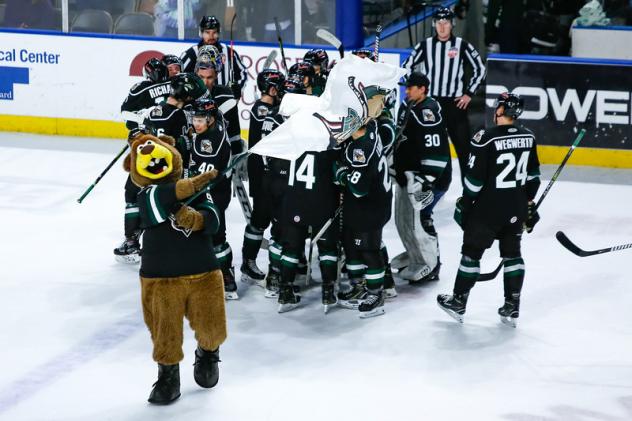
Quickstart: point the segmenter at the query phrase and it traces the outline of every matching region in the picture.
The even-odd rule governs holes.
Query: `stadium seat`
[[[139,12],[137,13],[129,13],[121,15],[117,20],[114,26],[114,34],[126,34],[137,35],[154,36],[154,20],[152,16],[146,13]]]
[[[0,26],[3,26],[4,24],[4,20],[5,14],[6,4],[0,4]]]
[[[79,12],[72,24],[71,28],[71,32],[82,32],[105,33],[111,33],[112,31],[113,21],[111,16],[107,11],[91,9],[87,9]]]

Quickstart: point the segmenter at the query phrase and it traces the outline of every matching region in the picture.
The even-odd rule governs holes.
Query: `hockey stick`
[[[487,273],[480,274],[476,282],[483,282],[492,280],[497,276],[504,264],[504,259],[502,259],[500,263],[496,268],[494,271]]]
[[[335,36],[330,32],[322,28],[316,32],[316,36],[320,38],[335,47],[338,51],[341,59],[344,58],[344,48],[341,41]]]
[[[278,19],[275,15],[274,20],[274,22],[278,41],[281,54],[283,67],[285,70],[286,75],[288,74],[288,70],[284,51],[282,38],[281,35],[280,25],[279,24]]]
[[[383,29],[381,24],[378,24],[376,28],[375,41],[374,49],[375,61],[379,63],[379,47],[382,30]]]
[[[311,277],[311,269],[313,254],[313,247],[322,237],[332,224],[335,219],[341,214],[342,210],[342,206],[339,206],[336,210],[333,216],[327,220],[321,229],[312,237],[312,226],[309,227],[309,234],[310,240],[309,242],[307,264],[308,262],[306,285],[309,284]]]
[[[230,165],[215,178],[209,182],[206,186],[186,200],[182,205],[188,205],[194,200],[202,194],[207,192],[207,188],[211,190],[225,177],[230,176],[231,172],[234,168],[242,163],[243,159],[247,158],[252,152],[247,151],[236,155]]]
[[[232,86],[234,79],[233,67],[234,69],[234,44],[233,29],[234,23],[237,17],[238,16],[235,12],[231,20],[230,29],[230,59],[229,57],[230,65],[229,81]]]
[[[606,248],[595,250],[587,251],[581,249],[572,242],[562,231],[557,231],[556,236],[557,240],[567,249],[571,252],[580,257],[585,257],[616,251],[632,248],[632,243],[614,246]]]
[[[276,50],[272,50],[267,57],[264,63],[263,69],[267,69],[271,67],[272,63],[276,58],[278,54]]]
[[[86,190],[76,201],[81,204],[85,198],[93,189],[99,182],[102,178],[111,168],[126,151],[129,147],[129,145],[126,141],[126,145],[122,149],[108,165],[90,186]]]

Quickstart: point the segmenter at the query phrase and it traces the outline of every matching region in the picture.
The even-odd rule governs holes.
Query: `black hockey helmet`
[[[196,101],[193,105],[192,116],[197,117],[206,117],[208,121],[211,117],[216,119],[218,114],[218,110],[216,102],[212,99],[208,98],[203,98]]]
[[[522,114],[524,106],[524,101],[521,97],[516,94],[505,92],[499,95],[494,104],[494,109],[498,110],[499,107],[503,106],[503,111],[502,115],[515,119],[516,119]]]
[[[207,30],[213,29],[218,31],[219,33],[220,29],[220,22],[217,18],[216,16],[210,15],[206,15],[208,16],[203,16],[199,24],[200,32]]]
[[[171,96],[186,103],[189,103],[204,98],[208,95],[208,91],[204,83],[200,77],[192,73],[181,73],[171,78],[171,85],[172,91]]]
[[[301,61],[291,66],[288,72],[288,77],[293,76],[300,76],[301,78],[308,77],[309,85],[312,85],[315,76],[315,72],[310,62]]]
[[[369,48],[360,48],[352,51],[352,54],[358,56],[362,58],[367,58],[372,61],[376,62],[374,50]]]
[[[268,94],[270,88],[274,86],[279,92],[285,80],[285,76],[279,70],[273,69],[265,69],[259,73],[257,77],[257,86],[260,91],[264,94]]]
[[[321,48],[313,49],[306,52],[303,58],[303,61],[311,63],[313,65],[317,65],[322,67],[320,69],[327,70],[329,63],[329,58],[327,52]]]
[[[434,12],[433,15],[432,20],[433,18],[433,24],[441,20],[449,20],[452,24],[454,27],[454,21],[455,17],[456,17],[454,13],[450,8],[446,7],[441,7]]]
[[[285,93],[306,94],[306,89],[300,76],[291,76],[283,82],[282,87],[279,93],[279,96],[282,97]]]
[[[163,57],[162,61],[165,66],[174,65],[174,64],[179,65],[181,69],[182,67],[182,63],[181,59],[177,56],[172,54],[168,54]]]
[[[152,58],[147,61],[143,67],[143,76],[153,82],[157,82],[161,81],[166,80],[168,73],[166,65],[160,60],[156,58]]]

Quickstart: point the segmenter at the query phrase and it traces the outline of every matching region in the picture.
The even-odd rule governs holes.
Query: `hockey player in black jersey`
[[[447,132],[439,103],[428,95],[429,81],[425,75],[415,72],[406,81],[407,105],[401,107],[398,124],[403,130],[402,138],[398,140],[394,153],[394,166],[397,185],[395,212],[395,219],[397,228],[408,257],[408,266],[400,272],[400,277],[412,283],[438,279],[440,265],[438,237],[432,218],[432,209],[448,189],[451,179],[451,164]]]
[[[250,221],[245,228],[242,252],[242,264],[241,269],[242,281],[252,283],[262,283],[266,275],[257,267],[256,258],[263,239],[263,234],[270,222],[270,199],[268,193],[263,190],[264,166],[264,157],[254,154],[248,157],[249,194],[253,199],[253,207]],[[285,79],[284,75],[276,69],[264,69],[257,77],[257,86],[261,93],[261,98],[257,100],[250,111],[250,121],[248,141],[248,148],[254,147],[262,137],[262,127],[267,116],[271,115],[278,105],[280,92]]]
[[[195,102],[192,113],[192,122],[195,133],[192,137],[190,159],[188,164],[190,177],[215,169],[221,174],[229,165],[231,158],[231,154],[224,121],[214,101],[210,99],[203,99]],[[214,252],[223,275],[226,300],[238,300],[237,287],[235,281],[234,269],[232,265],[232,250],[226,239],[226,227],[225,212],[231,200],[231,184],[229,178],[220,179],[210,192],[214,203],[218,211],[219,225],[217,232],[213,236]]]
[[[360,317],[364,318],[384,314],[384,294],[383,290],[386,264],[381,250],[382,242],[382,229],[391,217],[392,189],[386,156],[384,154],[375,119],[381,113],[387,92],[380,89],[370,92],[371,86],[364,90],[368,100],[370,121],[353,134],[343,149],[339,165],[336,171],[336,181],[345,188],[343,206],[344,219],[343,230],[343,242],[346,258],[346,264],[351,283],[351,289],[338,293],[338,297],[344,307],[357,308],[360,312]],[[363,277],[366,281],[366,291],[363,281]]]
[[[309,50],[304,56],[303,61],[311,64],[314,70],[313,84],[312,91],[312,95],[320,96],[323,92],[325,87],[329,71],[329,58],[327,52],[323,49],[319,48]]]
[[[299,78],[305,88],[308,95],[318,95],[314,90],[314,84],[315,72],[313,67],[311,63],[303,61],[293,64],[288,71],[288,78]]]
[[[220,42],[219,37],[221,28],[219,20],[214,16],[203,16],[199,24],[200,34],[200,41],[195,45],[185,51],[181,57],[184,72],[193,72],[197,63],[199,51],[204,45],[211,45],[217,48],[222,57],[222,61],[227,64],[222,69],[217,72],[218,84],[228,86],[236,99],[240,98],[242,90],[246,82],[248,75],[247,70],[238,53],[229,46],[224,43]]]
[[[219,110],[227,123],[227,131],[232,154],[236,155],[244,151],[244,143],[241,137],[241,132],[238,107],[237,106],[237,101],[234,97],[229,87],[219,84],[217,66],[214,62],[203,57],[195,63],[195,74],[201,78],[209,92],[211,97],[215,102]]]
[[[122,114],[126,121],[126,126],[130,131],[128,138],[132,139],[143,119],[142,115],[150,108],[163,101],[167,98],[171,90],[170,83],[167,78],[167,68],[159,59],[151,58],[143,67],[144,80],[133,86],[121,107]],[[125,186],[125,199],[126,205],[125,209],[124,226],[125,239],[121,245],[113,250],[116,260],[125,263],[138,263],[140,259],[140,248],[139,239],[140,233],[138,207],[136,200],[139,189],[133,184],[128,175]]]
[[[167,67],[168,73],[169,78],[173,77],[182,72],[182,62],[178,56],[170,54],[164,56],[162,60],[163,64]]]
[[[480,260],[484,252],[498,238],[500,252],[504,266],[504,304],[498,311],[502,322],[515,326],[519,315],[520,297],[526,267],[520,251],[522,231],[525,227],[529,233],[539,218],[533,202],[540,184],[538,159],[535,138],[532,132],[514,123],[523,110],[523,100],[515,94],[502,93],[498,98],[495,107],[494,121],[496,126],[488,130],[478,132],[473,138],[465,176],[463,196],[458,199],[454,217],[464,230],[461,260],[455,282],[453,295],[443,294],[437,297],[438,305],[451,316],[462,323],[469,295],[480,273]]]
[[[358,56],[362,58],[367,58],[372,61],[376,62],[375,53],[373,49],[365,48],[360,48],[352,51],[352,54]]]

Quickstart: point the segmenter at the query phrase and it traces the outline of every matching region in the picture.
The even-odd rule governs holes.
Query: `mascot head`
[[[161,184],[174,182],[182,177],[183,169],[182,157],[175,147],[175,141],[172,137],[166,136],[157,137],[147,134],[141,134],[131,139],[131,151],[126,157],[124,163],[124,169],[129,172],[133,183],[140,187],[143,187],[154,184]]]

